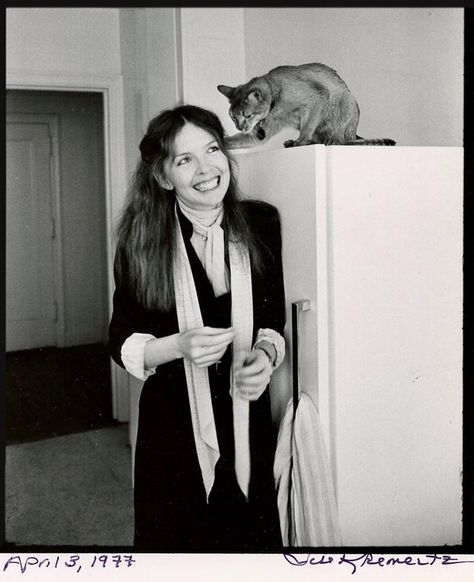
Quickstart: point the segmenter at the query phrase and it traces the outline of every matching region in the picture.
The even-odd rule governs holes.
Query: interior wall
[[[130,177],[139,158],[139,143],[151,118],[163,109],[176,105],[182,95],[180,52],[179,9],[173,8],[128,8],[119,10],[120,49],[122,71],[124,82],[125,129],[127,173]]]
[[[183,73],[183,95],[185,102],[210,109],[218,115],[226,131],[231,135],[237,131],[228,114],[229,106],[227,98],[217,91],[217,84],[233,85],[241,83],[245,79],[244,8],[182,8],[180,12]]]
[[[88,8],[9,8],[6,11],[6,46],[7,68],[17,71],[28,71],[52,73],[103,75],[119,74],[121,70],[119,44],[119,9]]]
[[[161,110],[175,105],[181,97],[182,91],[180,68],[180,31],[178,9],[172,8],[134,9],[119,10],[121,60],[124,83],[124,110],[125,144],[127,175],[130,180],[139,158],[139,143],[146,130],[149,120]],[[118,365],[112,364],[129,387],[130,444],[134,450],[138,420],[138,402],[143,383],[125,372]]]
[[[295,65],[312,62],[321,62],[335,69],[346,82],[358,101],[361,112],[358,134],[367,137],[391,137],[401,146],[463,146],[463,9],[433,8],[245,8],[245,39],[246,79],[266,73],[278,65]]]
[[[57,114],[59,131],[58,139],[61,218],[61,229],[58,234],[62,251],[62,267],[63,271],[65,346],[104,342],[106,338],[107,319],[106,278],[107,274],[105,228],[105,198],[102,95],[94,93],[78,93],[47,91],[11,91],[7,97],[7,111],[13,113]]]

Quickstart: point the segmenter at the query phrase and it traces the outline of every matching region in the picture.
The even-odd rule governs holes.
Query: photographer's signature
[[[427,567],[436,565],[443,565],[474,564],[474,559],[470,560],[465,556],[456,556],[440,554],[403,555],[399,556],[393,555],[378,555],[369,553],[356,555],[346,554],[338,555],[320,554],[297,554],[285,553],[284,557],[287,562],[293,566],[303,566],[346,565],[351,569],[351,574],[355,574],[360,568],[368,566],[386,567],[401,566],[412,566]]]

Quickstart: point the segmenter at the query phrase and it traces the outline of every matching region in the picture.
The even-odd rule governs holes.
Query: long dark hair
[[[165,160],[172,154],[175,137],[186,123],[191,123],[211,134],[229,161],[230,171],[230,183],[224,199],[224,216],[222,225],[228,239],[247,245],[254,270],[261,274],[263,270],[263,249],[257,235],[249,229],[245,206],[241,203],[235,177],[235,163],[225,144],[223,127],[218,117],[213,113],[197,106],[182,105],[172,109],[163,111],[150,121],[145,135],[140,143],[141,158],[135,170],[124,207],[117,226],[117,249],[115,267],[119,279],[126,283],[139,302],[146,308],[162,311],[169,311],[175,304],[173,277],[173,265],[176,249],[176,237],[175,192],[163,189],[155,176],[163,176]]]

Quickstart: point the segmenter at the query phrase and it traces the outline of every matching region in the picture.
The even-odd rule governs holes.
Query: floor
[[[6,498],[5,519],[6,541],[21,546],[131,546],[133,542],[133,494],[131,474],[130,449],[128,442],[128,424],[90,431],[28,443],[6,446]]]
[[[110,357],[105,346],[101,343],[63,348],[48,347],[7,353],[5,360],[6,398],[6,445],[20,443],[107,427],[115,424],[112,415],[110,372]]]
[[[6,354],[5,507],[5,535],[7,543],[20,547],[41,546],[81,547],[85,546],[116,547],[131,547],[133,540],[133,496],[128,425],[116,422],[112,416],[110,377],[110,359],[104,345],[96,344],[69,348],[44,348]]]

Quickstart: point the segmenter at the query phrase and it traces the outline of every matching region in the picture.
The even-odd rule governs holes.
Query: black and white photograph
[[[312,563],[308,551],[331,565],[344,553],[414,554],[432,580],[444,580],[439,555],[473,552],[468,548],[463,433],[464,9],[459,7],[316,8],[212,7],[12,7],[6,9],[6,144],[5,535],[3,571],[79,572],[133,572],[135,562],[169,554],[278,556],[283,569]],[[36,551],[48,556],[25,565],[19,556]],[[344,573],[353,574],[362,562],[345,563]],[[466,574],[459,564],[448,573]]]

